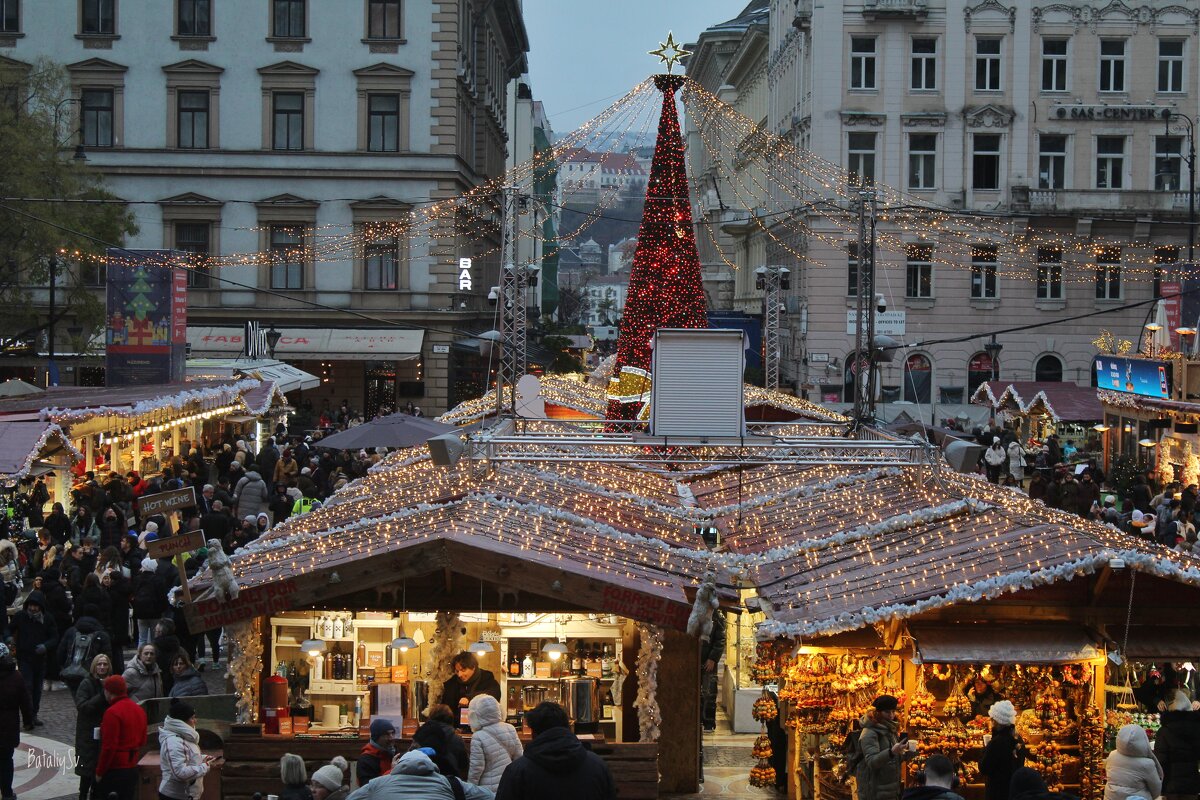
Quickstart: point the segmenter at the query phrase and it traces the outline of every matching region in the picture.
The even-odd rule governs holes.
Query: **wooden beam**
[[[1109,565],[1105,565],[1101,571],[1096,577],[1091,590],[1090,606],[1094,606],[1098,603],[1099,599],[1113,574],[1113,568]]]
[[[449,566],[448,566],[443,569],[443,581],[446,594],[451,595],[453,592],[453,574]]]
[[[662,715],[662,733],[659,744],[660,793],[694,793],[699,791],[699,781],[701,733],[699,639],[678,631],[666,630],[661,661],[658,668],[658,699]]]

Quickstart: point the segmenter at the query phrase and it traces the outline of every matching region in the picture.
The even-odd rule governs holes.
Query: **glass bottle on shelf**
[[[571,667],[570,671],[576,674],[582,675],[584,670],[583,642],[577,640],[575,650],[571,660]]]
[[[526,655],[522,663],[522,677],[527,678],[531,678],[535,677],[535,664],[532,653]]]
[[[590,647],[588,658],[587,669],[588,674],[593,675],[599,675],[600,671],[600,649],[598,643],[593,642]]]
[[[519,677],[522,673],[522,669],[521,664],[517,657],[516,653],[514,652],[511,657],[508,667],[508,673],[510,677]]]
[[[333,638],[340,639],[345,638],[345,629],[343,617],[339,615],[335,619],[333,625]]]
[[[322,637],[327,640],[334,638],[334,621],[332,615],[325,615],[322,625]]]
[[[613,656],[611,646],[606,642],[603,646],[601,660],[601,676],[607,678],[613,676]]]
[[[345,619],[344,624],[344,637],[349,638],[353,637],[354,626],[352,614],[348,614]]]
[[[361,667],[366,666],[367,662],[367,649],[365,643],[360,642],[357,647],[357,664]]]

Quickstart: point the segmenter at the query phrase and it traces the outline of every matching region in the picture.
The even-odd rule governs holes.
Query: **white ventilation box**
[[[658,437],[681,437],[695,439],[741,438],[745,434],[743,384],[745,361],[745,333],[739,329],[659,329],[653,340],[653,378],[651,400],[651,435]]]

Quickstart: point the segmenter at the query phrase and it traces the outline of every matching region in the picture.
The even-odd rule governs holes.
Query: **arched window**
[[[992,379],[992,359],[986,352],[978,352],[969,360],[967,374],[968,383],[967,388],[967,397],[968,403],[981,384]]]
[[[932,365],[929,358],[921,354],[913,354],[908,357],[905,363],[904,374],[903,396],[905,401],[917,403],[930,403],[932,394]]]
[[[1049,354],[1043,356],[1037,360],[1035,367],[1035,380],[1041,382],[1061,382],[1063,378],[1063,362],[1058,356]]]

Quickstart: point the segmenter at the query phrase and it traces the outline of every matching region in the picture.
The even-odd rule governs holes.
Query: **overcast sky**
[[[530,76],[534,98],[543,102],[556,136],[568,133],[595,116],[651,74],[662,71],[659,60],[646,54],[673,32],[678,43],[694,42],[703,29],[738,16],[748,0],[523,0],[524,16],[530,42]]]

